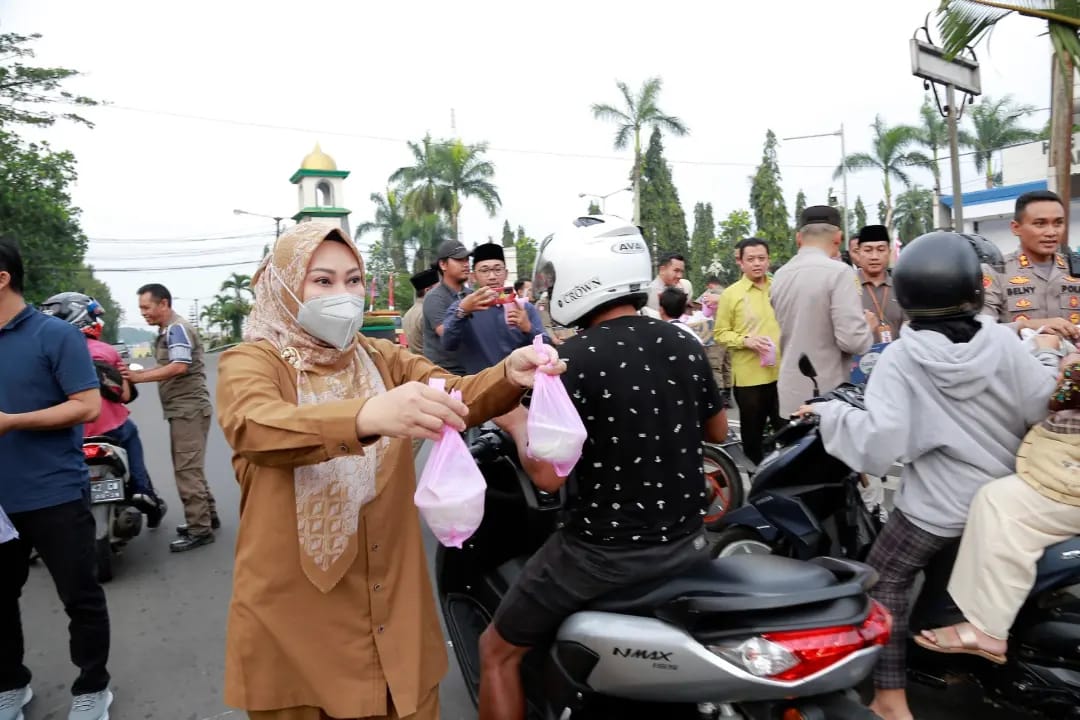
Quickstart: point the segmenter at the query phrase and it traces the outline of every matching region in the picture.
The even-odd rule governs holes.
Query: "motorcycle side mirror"
[[[137,363],[132,363],[128,365],[129,370],[134,371],[141,371],[145,369],[141,364]]]
[[[807,354],[804,353],[799,356],[798,365],[801,374],[811,380],[813,384],[813,391],[815,397],[821,396],[816,378],[816,369]]]

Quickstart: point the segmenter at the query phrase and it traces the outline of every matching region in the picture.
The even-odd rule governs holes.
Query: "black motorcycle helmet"
[[[902,250],[892,274],[897,301],[912,319],[946,319],[972,317],[982,309],[985,289],[982,254],[988,251],[980,242],[978,249],[970,237],[954,232],[936,231],[918,237]],[[974,236],[983,243],[997,250],[991,243]]]

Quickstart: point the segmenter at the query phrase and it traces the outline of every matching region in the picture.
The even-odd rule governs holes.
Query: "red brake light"
[[[802,631],[779,632],[763,634],[763,638],[784,648],[799,661],[794,667],[772,676],[775,680],[792,681],[805,678],[837,662],[863,648],[887,644],[891,632],[892,618],[888,611],[877,601],[871,600],[871,607],[867,619],[859,626],[841,626]]]
[[[96,459],[106,457],[108,456],[108,451],[103,446],[97,445],[84,445],[83,447],[84,459]]]

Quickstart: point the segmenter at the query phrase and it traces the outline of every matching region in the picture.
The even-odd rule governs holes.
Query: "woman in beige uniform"
[[[242,494],[226,649],[225,701],[247,711],[251,720],[324,720],[328,718],[406,718],[434,720],[438,717],[437,688],[448,664],[435,610],[413,497],[415,482],[409,438],[437,438],[444,421],[459,429],[508,412],[518,401],[538,365],[552,360],[526,347],[479,375],[459,379],[389,341],[368,339],[356,333],[363,316],[364,266],[355,245],[336,226],[303,222],[283,235],[254,277],[255,301],[245,332],[245,342],[225,353],[220,360],[217,405],[223,431],[234,452],[233,463]],[[464,405],[425,384],[432,377],[446,377],[447,387],[462,391]],[[545,371],[556,373],[566,369],[560,362]]]

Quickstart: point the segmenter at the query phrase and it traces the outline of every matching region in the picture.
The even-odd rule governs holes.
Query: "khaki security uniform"
[[[191,361],[186,373],[157,383],[163,413],[170,426],[171,453],[178,493],[184,506],[185,520],[192,535],[204,534],[211,531],[211,517],[217,515],[216,503],[205,476],[205,453],[208,433],[213,412],[206,379],[202,341],[197,331],[182,317],[175,313],[158,337],[155,346],[155,358],[159,366],[169,365],[170,361],[167,331],[174,324],[183,324],[191,343]]]
[[[850,380],[850,365],[852,356],[864,353],[872,346],[874,338],[862,311],[861,286],[852,268],[840,261],[831,259],[822,249],[804,246],[798,254],[775,273],[771,289],[771,299],[781,330],[781,363],[778,383],[780,414],[788,416],[813,396],[813,384],[799,372],[798,363],[800,356],[805,353],[815,366],[820,391],[826,392]]]
[[[423,300],[419,298],[405,314],[402,320],[402,326],[408,342],[409,348],[413,353],[423,356]]]
[[[1069,277],[1067,260],[1057,253],[1049,269],[1037,267],[1024,253],[1018,251],[1006,257],[1004,272],[998,273],[984,267],[985,302],[983,312],[1003,323],[1011,323],[1023,320],[1061,317],[1075,324],[1080,324],[1080,278]]]
[[[878,326],[874,331],[874,343],[886,342],[882,330],[886,328],[891,335],[890,343],[899,337],[903,323],[909,319],[898,302],[890,273],[886,272],[883,281],[880,285],[876,285],[864,275],[861,269],[857,271],[862,288],[862,308],[873,313],[878,317]]]

